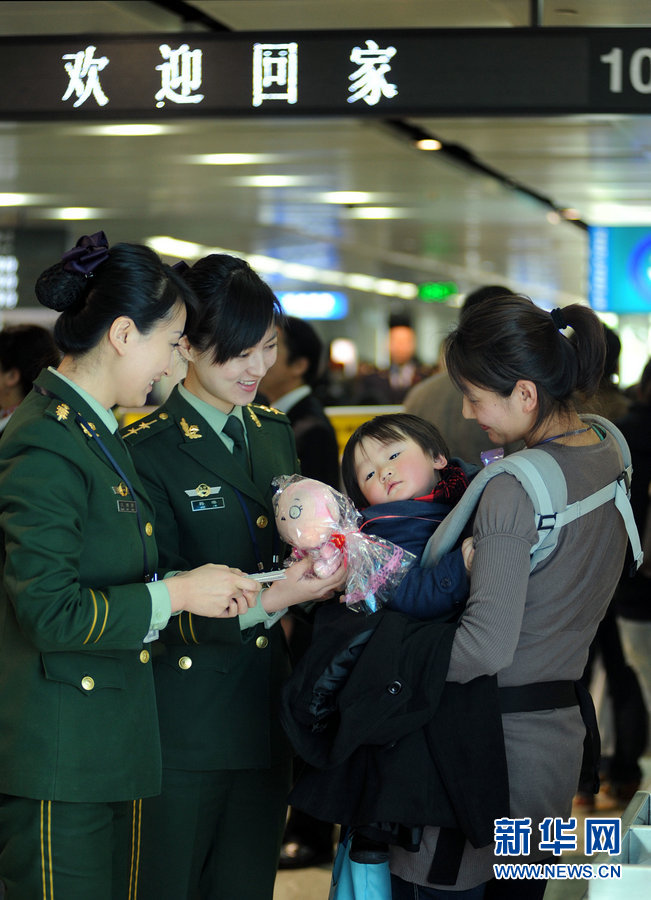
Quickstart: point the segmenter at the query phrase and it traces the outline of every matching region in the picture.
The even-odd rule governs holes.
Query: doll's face
[[[292,546],[304,550],[316,549],[327,541],[338,526],[338,505],[328,486],[310,479],[303,480],[289,485],[280,492],[276,499],[275,513],[277,528],[282,539]]]

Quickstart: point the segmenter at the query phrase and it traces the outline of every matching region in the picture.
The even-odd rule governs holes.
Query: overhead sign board
[[[651,114],[651,29],[442,29],[378,30],[372,28],[330,32],[202,33],[143,35],[85,35],[0,38],[0,116],[4,118],[104,119],[209,115],[337,116],[500,115],[550,115],[593,112]]]

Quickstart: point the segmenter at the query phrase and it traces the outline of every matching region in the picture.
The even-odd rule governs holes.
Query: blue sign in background
[[[651,226],[617,226],[607,227],[598,226],[589,228],[590,251],[589,262],[590,269],[588,298],[591,306],[597,311],[611,311],[617,313],[651,313]]]

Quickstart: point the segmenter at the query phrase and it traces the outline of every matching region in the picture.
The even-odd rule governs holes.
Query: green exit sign
[[[443,301],[452,295],[459,293],[459,287],[453,282],[431,282],[418,285],[418,299],[428,302],[439,302]]]

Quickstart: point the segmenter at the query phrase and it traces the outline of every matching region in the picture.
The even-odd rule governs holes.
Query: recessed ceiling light
[[[79,220],[100,219],[106,215],[106,211],[101,209],[84,207],[63,207],[61,208],[54,208],[47,210],[43,210],[40,214],[42,218],[58,220],[67,220],[72,221]]]
[[[145,242],[149,247],[159,254],[184,259],[198,259],[208,252],[203,245],[174,238],[170,236],[153,236]]]
[[[101,136],[155,136],[163,134],[169,131],[168,126],[146,123],[129,123],[125,124],[119,124],[99,126],[93,126],[88,129],[88,133]]]
[[[299,176],[279,175],[261,175],[257,176],[249,176],[238,179],[238,183],[243,186],[258,187],[288,187],[300,185],[308,183],[308,179]]]
[[[325,192],[320,195],[322,202],[334,204],[341,204],[345,205],[352,204],[362,204],[370,202],[377,197],[369,192],[353,191],[332,191],[330,192]]]
[[[209,165],[234,165],[263,164],[275,162],[283,158],[272,154],[240,153],[212,153],[208,154],[199,154],[188,158],[189,162],[198,164]]]
[[[0,193],[0,206],[7,207],[25,205],[34,201],[30,199],[31,195],[20,193]]]
[[[428,151],[436,151],[442,149],[442,143],[435,139],[421,139],[416,142],[416,146],[419,150]]]
[[[367,206],[369,207],[355,207],[348,211],[348,217],[356,219],[371,220],[394,219],[407,217],[405,210],[395,207]]]

